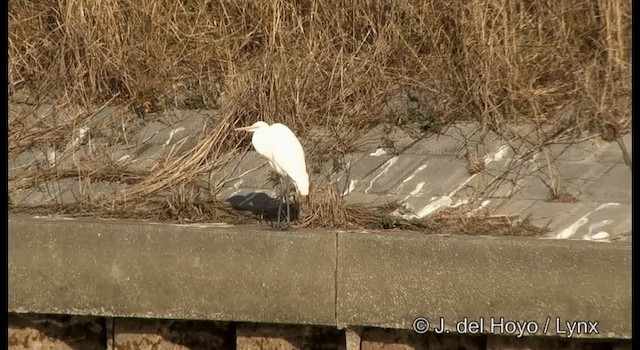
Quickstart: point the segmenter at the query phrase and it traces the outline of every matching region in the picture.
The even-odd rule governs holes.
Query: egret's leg
[[[277,221],[276,228],[280,228],[280,223],[282,207],[282,200],[283,200],[282,196],[283,196],[281,191],[279,196],[278,201],[279,203],[278,208]]]
[[[285,184],[286,192],[286,196],[287,214],[287,224],[290,225],[290,202],[289,204],[290,196],[290,190],[288,178],[285,178],[285,180],[286,186]]]

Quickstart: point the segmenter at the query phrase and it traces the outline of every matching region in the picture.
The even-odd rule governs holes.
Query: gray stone
[[[420,140],[414,144],[403,153],[417,155],[446,155],[460,157],[464,155],[465,151],[464,146],[455,138],[448,135],[433,134]]]
[[[556,161],[587,162],[591,162],[596,160],[600,152],[609,146],[609,143],[598,138],[594,138],[589,140],[578,143],[556,144],[549,145],[549,156],[551,160]]]
[[[515,215],[520,215],[525,216],[525,211],[533,206],[541,206],[544,204],[536,200],[505,199],[503,198],[492,198],[487,200],[489,201],[487,207],[493,212],[497,215],[504,215],[508,216]]]
[[[560,206],[572,211],[566,215],[556,215],[550,227],[554,230],[548,235],[557,238],[575,238],[599,241],[607,241],[611,238],[625,233],[631,226],[631,208],[630,204],[618,203],[596,203],[589,202],[582,204],[573,204],[551,203],[545,207],[550,212]],[[572,205],[576,209],[571,208]]]
[[[617,142],[611,142],[602,153],[599,158],[601,161],[608,162],[625,162],[623,152],[622,146]],[[628,133],[622,137],[621,141],[628,154],[630,160],[632,157],[632,134]]]
[[[355,151],[365,153],[384,152],[391,155],[397,154],[403,151],[415,141],[408,134],[398,127],[391,125],[378,125],[369,131],[354,143]]]
[[[467,171],[466,161],[455,158],[434,156],[425,158],[421,163],[414,164],[413,169],[407,172],[403,172],[399,182],[399,186],[388,191],[392,193],[409,194],[413,196],[424,196],[449,195],[461,186],[463,187],[470,176]]]
[[[223,180],[227,187],[233,188],[236,190],[240,188],[254,188],[273,189],[273,185],[269,180],[270,176],[274,176],[275,172],[268,163],[267,159],[260,155],[254,151],[249,151],[244,157],[233,160],[226,164],[213,181],[215,184]]]
[[[468,199],[459,196],[439,195],[432,196],[411,196],[403,198],[401,201],[413,215],[408,215],[411,217],[425,218],[444,209],[454,208],[467,203]]]
[[[184,128],[183,133],[185,135],[199,136],[205,132],[205,128],[217,121],[216,113],[212,111],[190,111],[180,111],[179,115],[174,112],[173,114],[179,117],[179,121],[171,124],[172,128],[175,129]]]
[[[597,179],[589,183],[586,187],[585,193],[597,200],[601,201],[631,203],[631,169],[625,164],[621,163],[617,163],[600,177]]]
[[[356,186],[354,190],[357,192],[381,194],[386,193],[396,188],[401,179],[407,178],[415,167],[425,163],[427,157],[421,156],[413,156],[407,155],[402,157],[396,156],[390,158],[373,172],[361,178]],[[367,161],[371,156],[366,156],[362,161]]]
[[[535,202],[535,204],[524,210],[523,215],[525,217],[529,217],[533,225],[540,227],[546,227],[553,231],[555,231],[564,227],[562,221],[572,222],[594,208],[593,203],[576,202],[578,203],[569,203],[551,202],[544,200]]]
[[[394,201],[393,196],[383,196],[376,194],[371,194],[355,192],[345,197],[345,203],[353,205],[361,205],[369,207],[374,207],[379,205],[383,205],[386,203]]]
[[[134,141],[139,145],[146,144],[164,144],[169,138],[171,127],[162,122],[154,121],[144,126],[138,133],[136,133]]]
[[[499,186],[489,196],[494,197],[510,197],[516,199],[548,200],[552,195],[552,190],[554,183],[559,194],[567,193],[579,200],[593,200],[592,196],[588,198],[583,197],[588,185],[604,174],[611,165],[607,163],[558,162],[551,164],[552,177],[549,173],[549,168],[539,158],[536,163],[526,162],[516,166],[510,173],[501,173],[493,171],[494,177],[503,176]],[[495,169],[493,168],[486,172],[488,173]],[[486,179],[491,182],[494,179]]]
[[[22,188],[11,192],[12,203],[16,206],[33,206],[59,204],[63,205],[77,203],[79,199],[78,196],[79,185],[77,179],[71,179],[67,178],[43,183],[34,187],[26,188]]]
[[[89,178],[83,179],[64,178],[54,181],[45,183],[35,187],[21,189],[13,191],[11,194],[13,205],[28,206],[51,205],[55,204],[64,205],[87,203],[92,203],[99,200],[114,198],[126,185],[117,182],[109,181],[96,181]]]
[[[16,155],[9,154],[8,161],[8,166],[9,178],[12,179],[23,176],[32,171],[39,169],[45,169],[49,167],[47,156],[50,150],[45,147],[32,147]]]
[[[355,186],[360,180],[364,173],[372,172],[378,166],[388,159],[388,156],[381,156],[383,159],[371,159],[361,162],[359,161],[366,157],[363,153],[350,153],[335,162],[332,160],[324,163],[319,176],[315,178],[320,186],[330,183],[337,188],[342,189],[342,192],[347,194],[353,192]]]
[[[458,157],[463,157],[467,154],[483,157],[499,152],[502,148],[506,149],[503,156],[508,156],[513,155],[513,150],[522,147],[522,141],[518,140],[506,140],[501,136],[489,131],[483,134],[481,126],[477,123],[473,122],[465,122],[449,126],[440,133],[430,135],[417,142],[404,153],[409,154],[434,155],[442,155]]]
[[[387,154],[377,155],[358,154],[354,154],[352,161],[348,162],[346,166],[348,170],[350,177],[353,178],[361,179],[365,177],[373,172],[377,169],[382,166],[392,158],[392,156]]]

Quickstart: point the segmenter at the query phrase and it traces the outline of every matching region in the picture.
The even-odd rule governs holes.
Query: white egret
[[[234,129],[237,131],[248,131],[253,133],[252,138],[252,145],[257,152],[268,160],[271,166],[277,173],[283,177],[283,181],[285,185],[285,200],[287,204],[287,221],[290,222],[289,199],[289,186],[287,177],[293,181],[298,192],[303,196],[307,196],[309,192],[309,177],[307,172],[304,151],[298,139],[288,127],[280,123],[275,123],[271,125],[263,121],[259,121],[251,125]],[[280,220],[282,199],[279,204],[277,222],[277,226],[280,227]]]

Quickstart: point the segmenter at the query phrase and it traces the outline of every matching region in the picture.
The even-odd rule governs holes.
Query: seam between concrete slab
[[[388,159],[384,160],[379,166],[377,166],[369,171],[370,172],[365,173],[362,179],[364,179],[372,175],[378,171],[386,165],[393,157],[398,157],[390,154],[387,154],[382,157],[387,156],[388,156]],[[366,159],[364,158],[370,157],[367,153],[365,156],[360,159],[361,160]]]
[[[338,314],[338,271],[339,253],[338,255],[339,249],[339,234],[337,231],[334,233],[335,251],[335,259],[334,282],[334,319],[337,326]]]

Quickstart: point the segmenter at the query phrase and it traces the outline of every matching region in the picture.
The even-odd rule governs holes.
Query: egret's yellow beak
[[[254,131],[255,129],[255,127],[253,125],[249,125],[251,126],[247,126],[233,129],[236,131]]]

